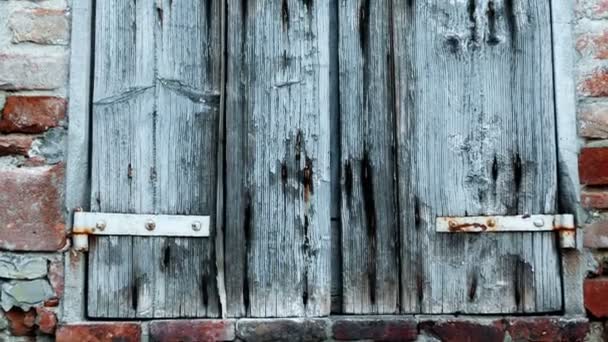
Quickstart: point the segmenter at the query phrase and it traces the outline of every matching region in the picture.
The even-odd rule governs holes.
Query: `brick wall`
[[[53,339],[63,290],[63,253],[66,248],[66,234],[62,209],[65,153],[69,19],[68,0],[0,0],[0,340],[5,340],[10,336],[36,336],[38,340]],[[585,304],[592,324],[536,318],[489,321],[478,320],[468,321],[361,320],[354,323],[349,319],[259,322],[247,321],[197,321],[159,322],[144,326],[153,340],[162,340],[180,335],[231,339],[235,337],[255,340],[260,330],[284,338],[303,333],[321,338],[360,339],[385,339],[426,337],[458,341],[465,337],[488,336],[543,340],[577,340],[586,334],[589,341],[601,340],[608,317],[608,0],[578,0],[576,6],[577,83],[579,134],[584,145],[580,158],[580,173],[583,186],[582,203],[590,214],[585,226],[584,243],[592,262],[584,284]],[[136,323],[106,324],[60,328],[59,338],[66,341],[111,337],[137,341],[143,327]]]
[[[56,328],[57,316],[63,291],[63,256],[61,252],[67,245],[62,208],[66,122],[66,105],[67,65],[69,34],[69,15],[66,0],[30,1],[0,0],[0,290],[0,340],[4,341],[10,336],[38,336],[38,340],[51,340]]]
[[[582,139],[583,147],[579,160],[580,177],[583,185],[581,202],[589,212],[589,218],[584,227],[584,244],[589,250],[593,259],[592,267],[584,283],[584,296],[586,309],[595,326],[600,328],[608,318],[608,0],[578,0],[576,13],[577,21],[575,28],[576,35],[577,67],[578,76],[577,85],[579,128],[579,135]]]

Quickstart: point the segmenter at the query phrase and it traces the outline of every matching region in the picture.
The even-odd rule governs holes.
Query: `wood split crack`
[[[244,203],[245,205],[243,219],[244,248],[243,265],[243,274],[244,272],[242,288],[243,302],[245,315],[248,315],[250,311],[249,277],[249,266],[248,259],[250,255],[251,251],[251,228],[253,217],[252,203],[251,195],[248,190],[245,194]]]
[[[478,45],[479,41],[479,31],[477,13],[477,9],[476,0],[468,0],[467,10],[469,19],[470,32],[471,44],[474,48]]]
[[[377,270],[376,266],[377,248],[377,243],[376,210],[374,196],[373,171],[367,150],[365,150],[361,164],[361,174],[360,174],[366,221],[368,244],[369,254],[368,259],[367,272],[369,287],[369,298],[372,304],[375,304],[376,300],[376,284]]]
[[[370,0],[364,0],[359,9],[358,25],[360,46],[361,50],[365,53],[362,55],[366,56],[368,48],[369,36],[369,22],[370,4]]]
[[[281,16],[282,26],[284,31],[288,31],[289,30],[290,20],[290,16],[288,4],[288,0],[282,0],[281,3]]]
[[[488,8],[486,12],[488,20],[489,30],[489,35],[487,41],[489,45],[497,45],[500,41],[497,32],[497,14],[495,9],[495,5],[494,1],[488,1]]]

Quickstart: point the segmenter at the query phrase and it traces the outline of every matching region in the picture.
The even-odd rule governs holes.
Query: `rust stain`
[[[489,227],[485,224],[477,223],[468,223],[458,224],[453,221],[449,223],[449,231],[452,232],[474,232],[487,231]]]
[[[73,227],[71,234],[74,235],[89,235],[94,234],[94,233],[96,229],[91,227]]]
[[[304,187],[304,196],[305,202],[309,202],[310,196],[314,193],[313,182],[313,164],[311,159],[310,158],[306,158],[306,163],[303,172],[303,180],[302,180]]]

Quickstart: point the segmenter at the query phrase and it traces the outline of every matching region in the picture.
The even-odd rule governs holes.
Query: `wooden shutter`
[[[332,282],[342,286],[340,314],[446,313],[497,314],[554,312],[562,309],[561,271],[557,240],[553,232],[476,234],[436,233],[436,217],[505,216],[532,214],[558,214],[556,132],[551,41],[551,1],[514,0],[418,1],[378,0],[279,0],[275,1],[247,0],[205,1],[96,1],[92,152],[92,210],[102,212],[194,215],[211,215],[210,238],[128,237],[91,237],[88,273],[88,315],[99,318],[228,317],[328,316]],[[341,240],[331,245],[331,194],[330,155],[332,140],[339,165]],[[222,211],[216,213],[217,188],[222,192]],[[223,250],[223,259],[216,260],[215,240]],[[338,63],[339,80],[332,79],[331,67]],[[331,259],[331,247],[339,248],[340,258]],[[225,58],[225,84],[221,78],[221,59]],[[224,91],[224,113],[220,113],[220,91]],[[222,24],[226,31],[222,50]]]
[[[551,232],[466,235],[440,234],[435,231],[435,218],[441,216],[556,214],[557,174],[551,40],[551,2],[518,0],[418,1],[342,0],[339,5],[341,122],[342,134],[343,301],[345,313],[524,313],[557,311],[563,308],[559,256],[555,235]]]
[[[220,77],[220,1],[138,1],[105,0],[96,1],[92,152],[92,210],[106,212],[212,215],[211,238],[115,237],[91,237],[88,291],[88,316],[104,318],[215,317],[220,315],[213,242],[216,200],[216,160],[218,140]]]
[[[329,105],[331,92],[329,80],[329,2],[292,0],[271,1],[253,0],[228,0],[227,5],[227,74],[226,97],[226,229],[225,233],[227,310],[229,316],[273,317],[328,315],[330,307],[330,188]]]

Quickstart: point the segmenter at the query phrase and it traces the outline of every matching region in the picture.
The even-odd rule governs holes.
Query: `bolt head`
[[[191,226],[193,231],[200,231],[202,227],[201,222],[197,221],[193,222]]]
[[[537,219],[534,221],[534,225],[539,228],[544,226],[545,224],[544,220],[542,219]]]
[[[156,227],[156,225],[154,221],[152,220],[148,220],[145,225],[146,229],[150,231],[154,230]]]
[[[496,225],[496,220],[494,219],[489,219],[487,223],[488,226],[491,227],[495,227]]]
[[[96,223],[96,229],[102,231],[106,228],[106,222],[104,221],[100,221]]]

